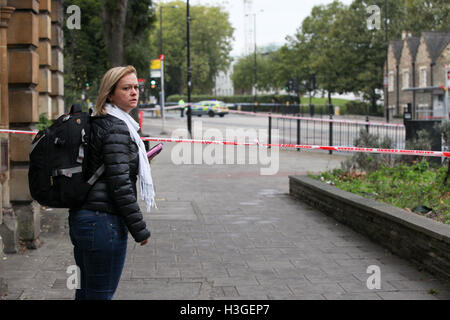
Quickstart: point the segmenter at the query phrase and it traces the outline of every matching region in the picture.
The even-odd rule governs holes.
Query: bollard
[[[143,121],[144,113],[143,111],[139,111],[139,125],[142,132],[143,125]]]

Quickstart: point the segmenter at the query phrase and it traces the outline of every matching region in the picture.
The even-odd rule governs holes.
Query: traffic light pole
[[[385,100],[386,108],[385,106],[386,117],[386,121],[388,124],[390,119],[389,110],[389,78],[388,57],[389,48],[388,35],[388,0],[385,0],[385,32],[386,52],[386,67],[385,80],[384,78],[385,84]]]
[[[446,64],[445,67],[445,79],[444,83],[445,87],[444,92],[444,121],[449,121],[449,111],[448,100],[449,98],[448,93],[450,82],[450,73],[448,64]]]

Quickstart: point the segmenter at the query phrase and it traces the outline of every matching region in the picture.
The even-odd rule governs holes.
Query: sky
[[[313,7],[317,5],[329,4],[333,0],[253,0],[252,12],[256,14],[256,43],[258,47],[274,44],[281,46],[286,42],[285,38],[289,35],[294,35],[304,19],[309,15]],[[205,5],[220,5],[226,9],[230,14],[230,22],[235,29],[233,47],[231,55],[235,57],[244,54],[244,0],[190,0],[190,5],[202,4]],[[341,0],[341,2],[347,5],[351,4],[352,0]]]

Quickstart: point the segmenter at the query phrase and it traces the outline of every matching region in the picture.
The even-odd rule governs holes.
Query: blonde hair
[[[117,85],[121,78],[131,73],[137,74],[136,70],[133,66],[129,65],[124,67],[115,67],[108,70],[104,75],[102,79],[97,98],[94,113],[94,115],[106,115],[105,103],[109,102],[108,97],[114,92]]]

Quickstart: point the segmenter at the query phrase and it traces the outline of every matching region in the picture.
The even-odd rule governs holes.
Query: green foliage
[[[150,42],[150,30],[156,18],[156,13],[152,5],[153,1],[151,0],[128,0],[128,7],[126,21],[126,26],[124,38],[124,51],[126,64],[133,65],[136,69],[139,76],[144,78],[148,73],[149,65],[149,61],[148,57],[151,55]]]
[[[229,15],[222,6],[202,5],[190,5],[191,22],[190,27],[190,45],[192,77],[192,93],[198,94],[213,91],[215,75],[220,71],[225,71],[230,62],[231,43],[234,30],[229,20]],[[186,94],[187,84],[187,64],[186,1],[165,2],[162,12],[162,32],[160,32],[160,7],[157,8],[157,20],[154,30],[150,33],[151,57],[156,60],[161,52],[161,39],[165,58],[165,73],[167,85],[166,92],[170,94]]]
[[[345,104],[346,110],[346,114],[364,115],[375,116],[383,116],[383,111],[384,107],[381,105],[377,105],[377,109],[376,113],[373,113],[370,104],[366,102],[356,101],[350,101]]]
[[[406,141],[405,148],[405,149],[410,150],[432,150],[432,145],[431,147],[432,142],[431,139],[430,134],[426,129],[422,129],[422,130],[417,131],[417,138],[415,138],[410,141]],[[398,161],[402,163],[413,163],[421,160],[421,156],[406,155],[402,155]]]
[[[87,94],[87,98],[95,92],[98,87],[101,76],[106,70],[108,66],[107,55],[103,38],[102,24],[98,13],[102,11],[102,6],[99,1],[89,0],[75,0],[68,3],[64,1],[64,12],[71,5],[78,5],[81,10],[81,29],[68,29],[65,23],[63,28],[64,34],[64,71],[65,99],[68,106],[81,100],[81,95],[87,81],[93,86]]]
[[[256,66],[255,63],[255,55],[253,54],[239,58],[234,66],[232,77],[233,84],[235,92],[251,94],[254,85],[254,81],[255,67],[256,67],[257,82],[256,84],[257,90],[265,90],[267,91],[272,90],[277,91],[284,86],[279,76],[281,66],[279,62],[280,58],[279,56],[283,51],[263,52],[258,51],[256,55]]]
[[[424,215],[428,217],[450,225],[450,186],[444,184],[446,167],[433,168],[425,159],[413,165],[400,164],[394,167],[381,166],[378,170],[365,174],[359,174],[339,169],[328,171],[312,177],[336,186],[337,188],[379,201],[417,213],[414,209],[420,206],[433,209]]]
[[[53,122],[47,118],[46,114],[45,113],[41,113],[39,117],[39,121],[36,125],[37,129],[39,130],[43,130],[51,126]]]
[[[104,1],[88,0],[75,0],[68,2],[64,2],[64,13],[69,5],[78,5],[81,10],[81,29],[68,29],[64,23],[64,80],[66,105],[69,106],[74,103],[81,103],[81,95],[85,93],[85,97],[95,104],[96,97],[102,76],[111,65],[108,59],[108,53],[106,48],[101,17],[103,11]],[[129,0],[124,34],[124,49],[125,63],[135,66],[139,74],[148,74],[149,38],[148,34],[153,20],[152,0]],[[90,91],[85,91],[85,83],[91,83]],[[105,5],[114,5],[115,0],[107,0]]]
[[[442,121],[439,127],[439,124],[438,127],[436,131],[441,132],[443,139],[444,144],[443,146],[443,150],[445,150],[449,151],[450,149],[450,121]],[[449,181],[450,175],[450,160],[447,156],[443,164],[447,163],[448,167],[447,173],[444,180],[444,183],[447,184],[450,180]]]
[[[393,160],[391,155],[382,154],[362,153],[357,152],[350,158],[341,163],[342,169],[346,172],[360,171],[365,172],[374,172],[384,166],[393,166]],[[379,136],[368,133],[365,128],[361,128],[359,135],[354,141],[354,145],[357,147],[391,149],[393,144],[392,140],[387,135],[381,140]]]
[[[204,100],[214,100],[212,99],[223,101],[227,103],[253,103],[254,99],[254,95],[241,95],[225,96],[203,95],[195,95],[195,94],[191,96],[191,101],[196,102]],[[287,95],[271,94],[265,95],[258,95],[257,99],[259,103],[274,103],[285,104],[289,101],[292,104],[292,98]],[[187,97],[184,95],[180,95],[176,94],[170,96],[165,100],[168,102],[177,102],[181,99],[187,102]],[[343,99],[333,99],[334,105],[339,106],[341,111],[345,110],[345,106],[349,100]],[[312,103],[317,107],[324,106],[327,102],[327,98],[312,98]],[[301,97],[301,104],[309,104],[309,97]]]
[[[450,121],[442,121],[440,125],[438,125],[438,127],[436,131],[441,132],[445,145],[446,149],[449,150],[450,150]]]
[[[382,115],[377,102],[383,89],[383,71],[386,54],[385,23],[384,25],[386,0],[374,0],[370,2],[363,0],[354,0],[348,7],[337,0],[325,5],[315,6],[308,17],[304,19],[295,34],[287,37],[286,45],[265,57],[258,57],[257,62],[258,89],[270,88],[276,91],[281,90],[290,78],[295,78],[300,85],[301,95],[305,94],[305,83],[315,73],[319,89],[332,93],[361,92],[366,103],[370,103],[370,115]],[[388,0],[389,40],[400,39],[403,30],[411,31],[416,37],[423,31],[437,31],[448,30],[448,24],[450,8],[445,0]],[[235,69],[237,73],[233,79],[235,87],[249,93],[253,85],[253,54],[239,59]],[[369,15],[366,10],[371,4],[380,7],[381,20],[380,27],[369,29],[368,24]],[[354,112],[352,105],[348,113],[366,114],[366,110]],[[272,70],[267,79],[265,76],[266,70]]]
[[[449,26],[448,22],[450,19],[450,7],[447,0],[402,0],[405,15],[415,17],[415,19],[406,19],[402,20],[402,28],[411,32],[417,35],[424,31],[448,31]]]

